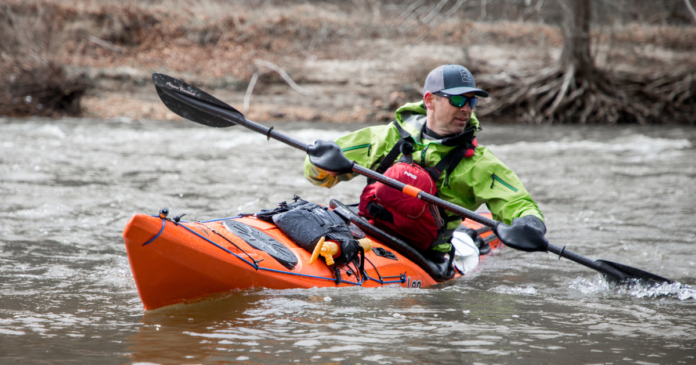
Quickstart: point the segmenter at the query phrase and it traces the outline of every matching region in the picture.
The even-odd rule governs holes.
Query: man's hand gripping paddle
[[[526,229],[508,225],[485,217],[426,193],[414,187],[386,177],[345,158],[340,149],[334,142],[318,141],[312,145],[305,144],[257,123],[247,120],[241,112],[199,89],[184,82],[166,75],[155,73],[152,77],[159,96],[164,104],[173,112],[187,119],[204,125],[218,128],[240,125],[308,153],[311,162],[320,168],[337,175],[351,172],[355,172],[373,179],[407,194],[494,229],[501,241],[512,248],[528,252],[550,252],[598,271],[610,280],[621,282],[632,280],[643,280],[655,283],[672,283],[672,281],[654,274],[613,262],[601,260],[593,261],[557,246],[551,244],[542,236],[531,234],[532,239],[519,239],[518,234]]]

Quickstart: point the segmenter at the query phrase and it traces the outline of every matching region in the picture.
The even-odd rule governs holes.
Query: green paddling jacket
[[[451,173],[448,186],[446,186],[444,172],[437,181],[438,193],[440,198],[473,211],[485,204],[492,213],[494,219],[509,224],[515,218],[532,215],[544,220],[543,215],[514,172],[484,147],[478,147],[472,157],[463,159]],[[365,128],[349,134],[335,141],[348,159],[374,170],[401,137],[395,126],[390,124]],[[396,120],[416,141],[413,154],[413,161],[424,167],[433,167],[455,147],[442,145],[440,140],[436,140],[422,133],[426,120],[426,111],[423,102],[405,104],[396,111]],[[342,181],[347,181],[359,175],[355,173],[333,176],[311,164],[307,156],[304,165],[304,175],[314,185],[330,188]],[[451,244],[442,244],[431,248],[437,251],[449,252]],[[473,112],[468,125],[478,128],[479,122]],[[461,220],[456,220],[449,223],[448,228],[452,229],[461,224]]]

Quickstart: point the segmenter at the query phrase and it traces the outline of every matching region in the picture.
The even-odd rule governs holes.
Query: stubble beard
[[[460,118],[459,116],[455,114],[452,119],[450,125],[452,128],[451,132],[454,134],[458,134],[462,133],[468,124],[470,120],[470,116],[465,116]],[[460,125],[459,120],[463,121],[463,124]]]

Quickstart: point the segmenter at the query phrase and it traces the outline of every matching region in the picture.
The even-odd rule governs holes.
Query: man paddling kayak
[[[307,149],[308,153],[304,166],[305,177],[313,184],[330,188],[342,181],[350,180],[359,174],[349,171],[327,171],[315,166],[316,162],[340,151],[350,160],[397,180],[417,187],[429,193],[435,193],[445,200],[473,211],[485,203],[495,219],[511,225],[510,240],[544,240],[546,229],[541,212],[514,172],[492,154],[490,150],[477,144],[476,133],[481,130],[478,120],[473,112],[479,97],[489,97],[488,93],[476,87],[473,76],[465,67],[458,65],[443,65],[431,71],[425,81],[423,101],[403,105],[396,112],[395,121],[389,125],[369,127],[349,134],[333,142],[320,140]],[[462,224],[460,217],[370,180],[361,197],[360,214],[372,220],[377,225],[399,234],[431,260],[440,262],[452,249],[451,240],[454,230]],[[516,242],[506,242],[513,246]]]
[[[659,284],[674,284],[671,280],[636,268],[605,260],[591,260],[558,246],[549,243],[544,236],[545,227],[539,210],[522,186],[510,185],[520,183],[515,175],[485,149],[476,150],[476,141],[471,137],[471,142],[455,145],[435,166],[424,169],[413,162],[413,151],[418,135],[418,129],[408,132],[403,126],[408,119],[403,111],[397,115],[399,119],[393,124],[399,135],[394,146],[401,144],[398,150],[393,147],[380,163],[385,167],[393,155],[403,154],[403,160],[382,174],[348,160],[343,154],[342,149],[334,142],[318,142],[313,145],[309,145],[247,119],[238,110],[207,93],[191,85],[167,75],[157,73],[152,76],[159,98],[171,110],[182,117],[207,126],[218,128],[239,125],[308,153],[310,162],[333,175],[338,176],[354,172],[364,175],[411,197],[417,197],[418,201],[409,200],[403,195],[385,195],[383,187],[373,184],[368,185],[362,195],[361,208],[367,214],[383,212],[382,219],[390,217],[384,211],[392,214],[392,221],[400,225],[402,235],[413,227],[427,229],[435,217],[424,219],[424,224],[408,213],[421,202],[426,202],[435,206],[493,229],[495,233],[502,243],[515,249],[527,252],[550,252],[600,272],[609,280],[621,283],[633,283],[638,280]],[[451,69],[443,69],[440,77],[437,71],[431,81],[435,82],[435,87],[450,104],[466,111],[467,93],[486,93],[476,88],[473,79],[466,69],[460,66],[454,66],[460,72],[461,82],[451,76]],[[445,186],[455,192],[455,199],[473,207],[485,203],[499,218],[508,222],[512,219],[512,226],[475,213],[468,209],[428,193],[436,190],[437,186],[427,187],[429,175],[434,185],[443,183],[439,181],[441,172],[445,172]],[[440,263],[431,263],[438,267],[433,268],[430,262],[422,259],[408,244],[397,245],[404,255],[404,260],[417,264],[422,269],[431,268],[423,272],[430,278],[422,279],[448,280],[454,271],[447,268],[446,273],[442,272]],[[178,227],[181,216],[168,220],[165,213],[160,212],[161,226],[157,224],[148,232],[141,238],[150,238],[144,244],[140,238],[135,240],[137,246],[146,247],[161,236],[168,221]],[[422,163],[427,165],[429,156],[435,150],[441,151],[442,146],[451,147],[442,139],[439,146],[425,139],[420,139],[422,147],[420,154]],[[436,127],[429,122],[430,113],[437,108],[442,108],[430,100],[426,106],[424,97],[423,105],[410,114],[425,114],[426,123],[430,131]],[[182,281],[176,280],[169,273],[158,270],[161,276],[153,278],[155,283],[162,283],[167,281],[180,288]],[[378,233],[388,241],[398,242],[383,232],[377,232],[376,228],[362,219],[355,217],[359,225],[372,227],[371,232]],[[193,293],[201,293],[200,280],[186,272],[186,281],[193,283]],[[452,187],[447,176],[462,176],[462,160],[466,169],[461,181]],[[494,186],[500,187],[503,182],[505,187],[518,194],[501,194],[494,192]],[[258,267],[260,260],[252,259],[252,261],[242,260],[255,271],[267,269]],[[486,173],[491,173],[491,184],[489,190],[485,189],[487,177],[481,174],[482,167],[478,165],[484,165]],[[345,210],[343,218],[354,222],[348,209],[337,205],[338,211]],[[474,134],[478,128],[465,130],[452,138]],[[463,122],[468,113],[461,114],[457,111],[451,122],[457,119]],[[404,175],[419,183],[409,184],[397,181],[399,178],[405,180]],[[437,250],[441,244],[437,244],[425,251],[439,254],[443,252]],[[436,215],[440,223],[444,221],[438,211],[429,209],[427,213]],[[381,285],[386,283],[381,275],[377,275],[380,279],[375,281],[371,276],[367,282],[377,282]],[[228,253],[235,255],[219,243],[208,242]],[[177,264],[173,267],[179,275],[182,260],[176,259]],[[409,287],[419,286],[426,282],[418,279],[416,283],[409,283]],[[152,260],[146,258],[145,262],[148,269],[153,267]],[[472,112],[466,125],[472,124],[475,117]],[[426,81],[426,91],[432,91],[432,85]],[[405,279],[402,270],[398,269],[401,282]],[[415,247],[423,243],[412,239],[411,242]],[[383,138],[374,143],[379,148],[379,142],[385,143],[387,139]],[[382,252],[387,261],[393,260],[386,252]],[[476,105],[469,100],[469,110]],[[422,138],[425,131],[424,125],[420,131]],[[427,212],[423,210],[414,212],[421,215]],[[310,275],[321,280],[334,280]],[[124,237],[128,242],[128,234],[124,230]],[[380,206],[375,209],[370,208],[371,204]],[[408,111],[408,104],[400,109]],[[203,280],[217,285],[217,281]],[[190,241],[187,237],[185,241],[188,248]],[[271,283],[277,283],[279,278],[274,278]],[[250,287],[260,287],[257,282]],[[166,255],[156,254],[158,259]],[[134,272],[134,278],[142,277]],[[368,152],[373,142],[367,145]],[[165,267],[160,262],[156,267]],[[227,275],[236,278],[241,275]],[[213,290],[221,290],[218,285]],[[389,200],[396,197],[401,200]],[[458,89],[457,84],[465,89]],[[212,267],[206,263],[205,268]],[[323,173],[317,170],[316,175]],[[428,152],[430,145],[434,147]],[[404,222],[412,223],[412,227]],[[141,295],[144,291],[139,287]],[[442,93],[447,90],[450,94]],[[244,273],[245,277],[252,277]],[[277,272],[276,268],[270,271]]]

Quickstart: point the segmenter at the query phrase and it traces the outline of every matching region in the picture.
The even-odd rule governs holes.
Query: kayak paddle
[[[201,90],[180,80],[163,74],[155,73],[152,77],[158,94],[163,103],[173,112],[196,123],[218,128],[240,125],[274,139],[306,152],[310,146],[257,123],[246,119],[241,112]],[[385,176],[348,160],[341,153],[321,157],[318,167],[331,166],[334,171],[345,170],[355,172],[427,202],[503,233],[509,228],[506,224],[481,216],[473,212],[424,192],[416,188]],[[673,283],[673,281],[645,271],[610,261],[600,260],[594,261],[552,244],[528,241],[523,245],[509,245],[502,239],[500,240],[507,245],[526,252],[550,252],[595,270],[614,281],[623,282],[631,280],[643,280],[657,284]]]

